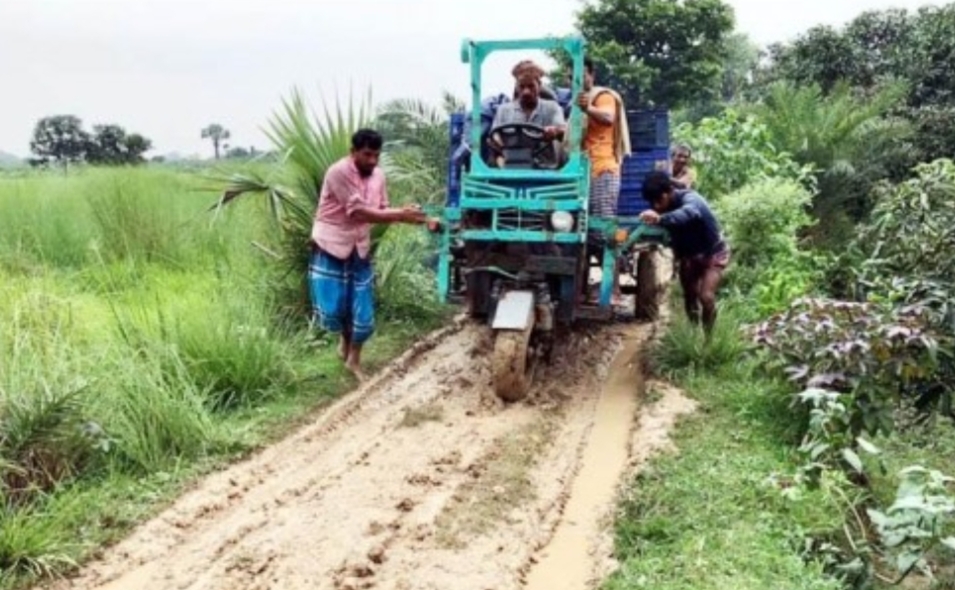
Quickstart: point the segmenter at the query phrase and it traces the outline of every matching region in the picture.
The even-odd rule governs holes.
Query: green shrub
[[[813,196],[798,183],[792,180],[773,178],[755,181],[728,195],[716,203],[715,207],[732,251],[732,262],[727,270],[726,285],[751,303],[755,303],[757,313],[764,315],[783,309],[791,301],[810,292],[815,281],[815,261],[810,253],[799,248],[799,234],[812,225],[808,210]]]
[[[853,439],[864,434],[872,436],[893,430],[893,409],[900,396],[910,391],[906,387],[932,377],[936,364],[937,339],[928,325],[926,310],[915,307],[898,310],[875,305],[806,298],[796,301],[787,312],[774,316],[752,329],[755,342],[771,354],[764,365],[771,374],[788,377],[800,389],[822,389],[842,394],[841,402],[848,408],[844,424]]]
[[[779,151],[772,143],[767,128],[754,117],[740,115],[735,109],[727,109],[721,116],[704,118],[697,125],[681,124],[674,129],[675,142],[688,144],[693,151],[693,159],[698,175],[696,189],[705,196],[715,201],[755,180],[771,178],[791,180],[807,183],[811,182],[810,169],[801,167],[786,153]]]
[[[937,409],[954,418],[953,393],[955,386],[955,340],[952,336],[955,323],[955,247],[955,163],[948,158],[916,166],[915,177],[897,185],[882,184],[878,191],[877,204],[870,223],[860,228],[858,239],[851,246],[842,264],[858,263],[857,267],[842,273],[853,275],[858,299],[885,303],[903,310],[915,307],[927,311],[927,320],[939,340],[938,344],[942,352],[937,373],[919,386],[919,409]]]
[[[721,305],[716,323],[708,340],[700,327],[691,323],[681,311],[675,313],[675,317],[669,322],[663,335],[651,350],[649,357],[652,368],[655,372],[670,376],[685,371],[714,371],[739,361],[747,350],[747,346],[740,333],[740,313],[731,305]]]
[[[240,286],[240,282],[224,280],[220,284],[220,289],[212,298],[180,297],[169,303],[158,301],[148,308],[142,305],[117,315],[117,329],[127,345],[162,360],[162,365],[173,380],[177,381],[182,370],[210,408],[216,410],[255,405],[291,386],[294,376],[290,362],[297,339],[295,335],[281,332],[269,319],[267,303],[255,296],[252,285]]]
[[[378,251],[375,268],[377,277],[376,294],[381,319],[397,321],[413,321],[435,316],[440,306],[435,296],[435,280],[433,272],[425,267],[426,260],[431,253],[428,240],[419,227],[395,227],[385,236]]]

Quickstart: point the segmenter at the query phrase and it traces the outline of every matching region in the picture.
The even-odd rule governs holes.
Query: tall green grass
[[[68,175],[35,173],[0,177],[0,398],[0,589],[23,580],[62,571],[110,534],[84,531],[132,524],[131,519],[111,521],[97,498],[117,498],[118,489],[139,489],[139,482],[154,481],[161,491],[194,466],[244,450],[261,439],[262,427],[282,424],[325,396],[341,392],[353,383],[338,366],[334,351],[311,338],[307,314],[288,314],[287,294],[304,280],[276,262],[270,252],[290,251],[289,237],[275,223],[268,201],[250,202],[243,207],[209,210],[216,198],[204,176],[163,167],[131,169],[80,169]],[[431,302],[432,278],[422,266],[428,244],[414,227],[380,236],[379,335],[369,351],[369,363],[380,364],[422,330],[433,326],[438,307]],[[160,497],[146,488],[122,501],[136,503]],[[143,510],[123,505],[122,514],[142,514]]]
[[[243,250],[254,238],[264,239],[266,221],[259,211],[231,213],[230,225],[240,225],[234,231],[224,232],[211,225],[211,217],[205,212],[214,196],[199,190],[202,185],[199,177],[170,170],[145,168],[124,170],[84,169],[67,177],[51,174],[0,180],[0,264],[9,271],[35,271],[36,265],[65,269],[78,269],[94,263],[113,264],[120,262],[157,262],[178,269],[196,268],[226,251]]]
[[[742,359],[747,350],[747,345],[739,333],[745,314],[736,301],[719,302],[717,321],[708,339],[700,326],[692,324],[684,314],[681,303],[672,306],[672,317],[660,339],[659,343],[649,351],[649,361],[652,371],[670,378],[693,372],[717,371]]]

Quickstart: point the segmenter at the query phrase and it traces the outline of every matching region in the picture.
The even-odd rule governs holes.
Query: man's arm
[[[387,195],[374,205],[366,204],[361,198],[361,189],[350,181],[346,173],[341,168],[334,168],[326,174],[324,181],[329,196],[344,202],[347,217],[356,221],[367,223],[423,223],[426,218],[423,212],[413,207],[399,208],[382,207],[382,203],[387,205]]]
[[[509,103],[503,103],[498,106],[491,124],[490,131],[506,123],[504,115],[504,110]],[[500,152],[502,146],[502,142],[497,134],[489,134],[487,142],[490,147],[497,152]]]
[[[426,221],[426,216],[424,212],[412,206],[404,208],[395,208],[381,209],[369,207],[365,205],[360,205],[350,209],[349,216],[357,221],[376,224],[379,223],[398,223],[421,224]]]
[[[564,117],[563,111],[560,106],[556,101],[549,101],[549,105],[553,108],[548,108],[548,120],[546,121],[545,130],[549,130],[558,140],[563,139],[566,131],[566,121]]]
[[[659,221],[660,225],[667,226],[680,226],[702,217],[701,204],[697,198],[691,195],[685,195],[683,203],[679,208],[660,216]]]
[[[610,93],[606,92],[602,92],[595,101],[593,105],[587,104],[582,108],[589,118],[602,125],[609,126],[614,124],[616,116],[616,101]]]

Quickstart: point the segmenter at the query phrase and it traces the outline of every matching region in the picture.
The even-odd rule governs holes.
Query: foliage
[[[674,141],[689,145],[693,152],[693,161],[698,173],[697,188],[702,194],[716,201],[721,197],[755,180],[769,178],[790,179],[809,183],[809,169],[797,165],[790,155],[780,150],[773,144],[767,127],[752,116],[745,116],[733,109],[728,109],[721,116],[705,118],[697,124],[684,123],[674,129]]]
[[[862,259],[853,272],[858,296],[899,306],[921,305],[928,311],[930,324],[941,335],[939,345],[944,353],[940,356],[939,376],[923,386],[919,407],[934,407],[949,415],[954,415],[952,408],[953,383],[955,378],[955,342],[951,335],[955,320],[955,263],[950,255],[955,247],[955,163],[945,158],[915,167],[915,177],[895,186],[882,184],[877,191],[877,204],[870,223],[862,227],[849,252],[842,261],[843,266]]]
[[[438,309],[437,300],[429,295],[434,289],[435,280],[433,272],[424,266],[424,261],[430,253],[430,241],[417,227],[400,227],[388,232],[380,247],[376,267],[376,297],[380,315],[383,320],[398,322],[413,320],[422,316],[436,315]]]
[[[805,298],[795,301],[788,311],[775,315],[753,329],[754,342],[772,354],[766,364],[767,369],[778,375],[785,375],[801,389],[813,388],[834,391],[845,396],[839,400],[849,408],[845,427],[853,440],[866,433],[872,436],[893,430],[893,405],[912,391],[911,386],[932,377],[936,366],[937,338],[929,326],[927,310],[918,306],[890,309],[870,303],[857,303]]]
[[[732,251],[733,263],[727,272],[727,282],[737,293],[748,293],[750,301],[755,301],[761,315],[778,311],[798,296],[804,295],[812,288],[814,281],[814,261],[811,253],[800,248],[799,235],[812,225],[813,221],[807,213],[813,196],[796,181],[770,178],[753,182],[725,196],[716,203],[715,208]]]
[[[765,125],[773,145],[789,153],[799,164],[812,166],[816,171],[819,191],[814,204],[815,214],[824,221],[845,212],[853,222],[864,218],[871,208],[869,197],[872,187],[879,179],[901,176],[914,154],[909,142],[912,127],[903,119],[887,119],[883,117],[903,98],[906,88],[901,84],[889,85],[862,95],[843,82],[836,83],[825,95],[818,85],[797,86],[791,82],[781,81],[770,85],[762,102],[751,109]]]
[[[759,62],[761,49],[744,33],[735,32],[724,39],[725,53],[722,69],[721,100],[725,103],[731,104],[740,102],[749,96],[754,78]]]
[[[30,145],[31,152],[36,155],[36,159],[30,160],[32,164],[46,164],[52,160],[60,165],[82,161],[85,155],[90,135],[82,128],[82,122],[78,117],[71,115],[56,115],[43,118],[36,123]]]
[[[37,157],[30,161],[34,165],[46,165],[52,160],[60,164],[75,163],[84,161],[96,165],[132,165],[144,163],[143,154],[151,149],[152,145],[151,141],[138,133],[127,134],[125,129],[116,124],[94,125],[92,133],[84,130],[80,119],[74,116],[54,116],[42,119],[37,123],[31,143],[31,150]]]
[[[861,435],[855,433],[851,423],[853,416],[847,403],[847,396],[834,391],[813,387],[809,387],[796,396],[796,401],[809,409],[805,435],[798,450],[804,455],[806,462],[800,467],[800,476],[805,477],[815,485],[819,484],[826,470],[833,467],[840,467],[858,477],[865,475],[865,468],[857,449],[872,455],[878,455],[879,449]]]
[[[738,330],[741,314],[739,310],[731,306],[721,306],[712,334],[707,338],[699,327],[693,324],[684,316],[678,316],[671,321],[659,341],[650,352],[650,362],[654,371],[669,376],[675,375],[684,371],[713,371],[732,363],[741,357],[747,349],[747,343],[743,341]]]
[[[955,552],[955,536],[946,536],[946,531],[950,532],[955,512],[955,499],[951,491],[955,478],[945,476],[940,472],[913,465],[900,472],[900,481],[895,501],[884,511],[869,509],[868,514],[885,548],[895,555],[894,563],[899,575],[897,583],[916,570],[928,577],[932,578],[932,572],[926,560],[927,554],[934,549],[943,547]]]
[[[894,186],[886,184],[879,186],[876,205],[870,223],[861,228],[854,247],[863,251],[867,260],[860,269],[860,279],[867,293],[883,297],[895,291],[893,281],[898,278],[923,281],[936,284],[945,291],[937,308],[939,325],[950,324],[955,318],[955,310],[950,309],[947,302],[955,298],[955,259],[950,255],[955,247],[955,162],[947,158],[919,165],[915,169],[916,177]]]
[[[450,114],[463,111],[465,106],[463,101],[446,92],[440,109],[414,99],[399,99],[388,102],[378,109],[376,124],[386,141],[383,165],[388,174],[390,184],[395,188],[394,192],[410,195],[418,204],[439,204],[443,202],[446,189],[446,174],[450,145],[448,118]]]
[[[97,424],[84,422],[80,400],[81,388],[66,390],[51,389],[47,383],[35,383],[37,390],[10,391],[0,385],[0,477],[0,497],[16,504],[28,502],[37,494],[50,491],[57,483],[70,479],[83,469],[93,454],[97,439],[95,433],[102,431]],[[22,362],[21,358],[12,358],[8,362]]]
[[[230,131],[225,128],[220,124],[216,123],[212,123],[201,130],[201,139],[209,139],[213,145],[215,157],[216,160],[220,159],[220,147],[223,141],[228,140],[231,136]]]
[[[0,180],[0,376],[0,588],[24,587],[36,577],[61,575],[138,523],[195,475],[279,435],[315,406],[353,386],[333,347],[307,346],[301,317],[291,330],[272,321],[276,286],[282,284],[264,252],[279,250],[267,203],[257,200],[218,212],[226,223],[209,223],[207,208],[212,195],[195,192],[203,178],[193,173],[164,167],[84,169],[68,176],[39,170]],[[404,307],[393,311],[385,302],[376,336],[364,359],[373,371],[436,323],[420,314],[430,284],[419,263],[402,259],[387,269],[389,296]],[[406,227],[382,248],[401,254],[415,250],[420,233]],[[248,162],[242,168],[254,172],[267,166]],[[384,267],[391,253],[379,258]]]
[[[955,76],[948,65],[955,50],[955,3],[941,6],[925,6],[914,12],[897,9],[864,12],[840,30],[829,27],[816,27],[789,44],[778,44],[770,48],[771,66],[760,75],[766,80],[787,79],[799,85],[818,84],[826,94],[843,80],[854,87],[869,90],[892,78],[907,81],[908,92],[903,103],[896,110],[910,120],[919,131],[913,138],[923,160],[955,152],[955,136],[952,132],[952,113],[955,108]]]
[[[663,105],[673,108],[714,97],[718,88],[726,49],[724,42],[733,27],[733,9],[721,0],[598,0],[584,6],[577,15],[577,27],[590,44],[588,50],[598,67],[598,74],[602,83],[618,89],[628,104]]]
[[[128,134],[120,125],[108,124],[110,125],[94,125],[92,134],[86,150],[86,159],[90,164],[99,165],[110,165],[139,164],[144,162],[143,154],[151,149],[152,145],[150,140],[137,133]]]

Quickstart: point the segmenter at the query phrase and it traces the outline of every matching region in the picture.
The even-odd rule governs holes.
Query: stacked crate
[[[466,147],[464,140],[464,134],[466,130],[467,115],[461,112],[451,114],[449,129],[450,136],[449,157],[447,173],[447,190],[446,205],[455,207],[459,205],[461,186],[461,175],[463,164],[462,159],[466,155],[462,147]]]
[[[628,110],[627,115],[628,125],[630,129],[631,155],[623,160],[621,174],[621,188],[618,203],[618,216],[634,216],[651,207],[642,197],[643,181],[649,172],[660,169],[670,172],[669,143],[669,118],[667,109]]]

